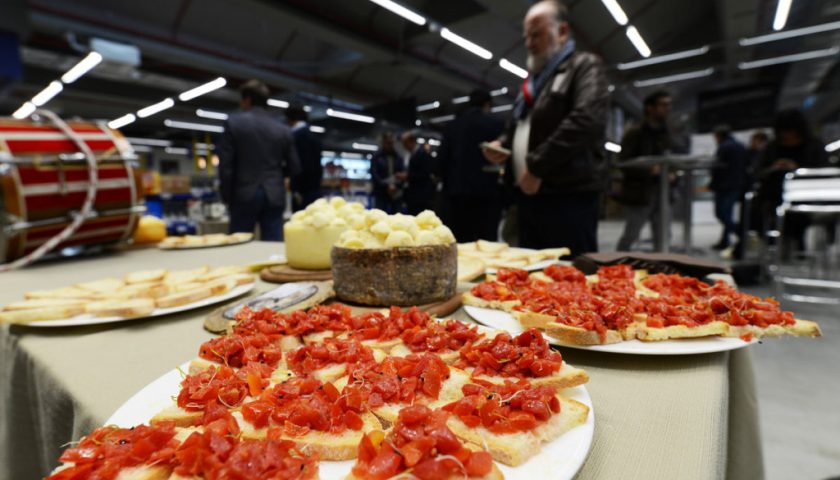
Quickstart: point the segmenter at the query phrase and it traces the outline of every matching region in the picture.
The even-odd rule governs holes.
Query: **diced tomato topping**
[[[740,337],[743,341],[748,342],[752,341],[754,335],[752,332],[748,332],[740,336]]]
[[[460,356],[455,366],[459,368],[473,368],[473,375],[497,375],[509,377],[522,377],[529,378],[550,376],[562,367],[562,357],[559,352],[551,350],[548,343],[541,333],[534,328],[514,337],[506,333],[497,334],[495,338],[476,343],[470,342],[459,351]]]
[[[200,357],[235,368],[239,368],[249,363],[262,363],[275,367],[282,357],[282,353],[277,343],[279,336],[271,336],[260,333],[246,336],[234,334],[212,339],[202,344],[199,353]]]
[[[431,322],[423,326],[417,326],[403,331],[400,338],[412,351],[417,352],[427,351],[432,352],[457,351],[467,343],[477,341],[483,334],[479,333],[476,326],[450,319],[443,323]]]
[[[546,267],[543,271],[543,273],[557,282],[586,283],[586,278],[583,272],[574,267],[565,265],[553,264]]]
[[[352,470],[354,477],[366,480],[385,480],[410,470],[412,476],[422,480],[433,480],[449,478],[472,477],[482,477],[491,472],[493,466],[492,457],[486,452],[475,452],[466,448],[446,425],[448,414],[440,410],[433,410],[421,405],[414,405],[402,409],[392,430],[385,438],[378,430],[365,435],[360,443],[358,459]]]
[[[249,387],[246,373],[244,378],[232,369],[226,366],[215,367],[211,367],[194,375],[188,375],[181,383],[181,390],[177,398],[178,406],[190,411],[203,410],[208,403],[218,402],[231,407],[240,404],[249,392]]]
[[[474,427],[480,425],[492,432],[501,434],[528,431],[549,420],[552,415],[560,412],[560,404],[552,387],[534,387],[523,379],[516,382],[505,381],[501,386],[475,379],[476,383],[465,385],[462,389],[464,397],[443,407],[444,410],[451,412],[469,426]]]
[[[349,341],[331,338],[327,338],[321,342],[296,349],[287,353],[287,363],[291,370],[299,375],[306,375],[332,364],[353,363],[369,363],[374,362],[373,351],[356,340]]]

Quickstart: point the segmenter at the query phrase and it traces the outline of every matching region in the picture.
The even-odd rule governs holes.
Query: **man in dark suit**
[[[390,214],[401,212],[404,190],[404,185],[407,175],[403,160],[398,156],[394,147],[394,135],[390,132],[384,132],[381,138],[380,148],[373,156],[371,160],[371,172],[373,187],[374,206]]]
[[[292,130],[298,157],[300,161],[301,170],[299,174],[291,178],[290,185],[292,193],[292,211],[301,210],[322,196],[321,187],[323,168],[321,161],[322,144],[317,134],[310,131],[308,121],[308,116],[302,105],[291,105],[285,113]]]
[[[505,172],[506,182],[516,187],[520,246],[529,248],[568,247],[574,255],[598,251],[597,226],[599,214],[599,194],[604,188],[604,147],[608,105],[607,83],[602,62],[593,54],[577,50],[570,32],[567,8],[554,0],[543,0],[530,7],[524,21],[525,45],[528,51],[528,68],[531,73],[514,105],[512,120],[500,138],[483,151],[490,162],[501,164],[510,158]],[[498,146],[511,150],[513,155],[498,152]]]
[[[241,112],[231,114],[225,124],[225,129],[216,146],[220,161],[219,166],[220,190],[223,201],[227,204],[230,218],[229,232],[253,232],[258,221],[260,226],[261,241],[282,241],[283,212],[285,205],[285,179],[297,174],[300,169],[291,130],[278,119],[269,114],[265,107],[269,94],[268,86],[257,80],[250,80],[241,87]]]
[[[716,128],[714,134],[718,146],[716,156],[719,167],[712,169],[710,188],[714,193],[715,217],[720,221],[723,227],[721,238],[718,243],[712,247],[717,250],[722,250],[728,248],[730,244],[730,235],[737,233],[734,217],[734,207],[741,197],[747,174],[747,162],[748,154],[745,146],[732,136],[730,127],[724,125]]]
[[[407,184],[404,195],[406,204],[407,214],[416,215],[424,210],[433,208],[435,195],[437,190],[437,179],[435,175],[436,169],[435,160],[423,146],[418,144],[416,136],[413,132],[405,132],[400,136],[400,141],[407,153]]]
[[[498,236],[497,231],[501,217],[502,201],[502,188],[499,167],[488,162],[481,153],[481,144],[498,138],[503,128],[503,122],[490,116],[490,111],[492,103],[490,94],[483,90],[475,90],[470,95],[469,106],[447,125],[439,151],[438,161],[449,211],[447,222],[459,242],[468,242],[480,239],[495,241]]]

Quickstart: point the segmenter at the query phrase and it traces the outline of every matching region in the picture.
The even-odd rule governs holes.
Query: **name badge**
[[[555,93],[559,91],[561,86],[565,80],[567,74],[566,72],[562,72],[557,74],[554,80],[551,89],[551,93]]]

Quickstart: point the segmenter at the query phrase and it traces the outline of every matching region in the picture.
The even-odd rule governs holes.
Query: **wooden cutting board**
[[[264,281],[272,283],[285,283],[305,281],[324,281],[333,279],[331,270],[306,270],[296,269],[287,265],[278,265],[263,269],[260,273],[260,278]]]

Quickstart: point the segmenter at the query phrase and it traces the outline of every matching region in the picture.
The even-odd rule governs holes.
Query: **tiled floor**
[[[752,348],[760,407],[760,416],[767,480],[840,478],[840,309],[833,307],[819,307],[796,305],[785,305],[799,316],[819,322],[823,331],[823,337],[819,339],[804,339],[792,338],[770,339]],[[701,254],[709,258],[717,258],[717,253],[707,248],[716,242],[720,233],[720,228],[712,216],[710,202],[696,202],[693,245],[706,250]],[[601,251],[613,251],[624,225],[616,221],[603,221],[599,227],[599,242]],[[682,244],[682,224],[675,221],[673,229],[673,245]],[[771,295],[767,286],[745,289],[751,293],[763,296]],[[642,238],[651,237],[648,228]],[[650,248],[648,243],[642,243],[642,248]]]

